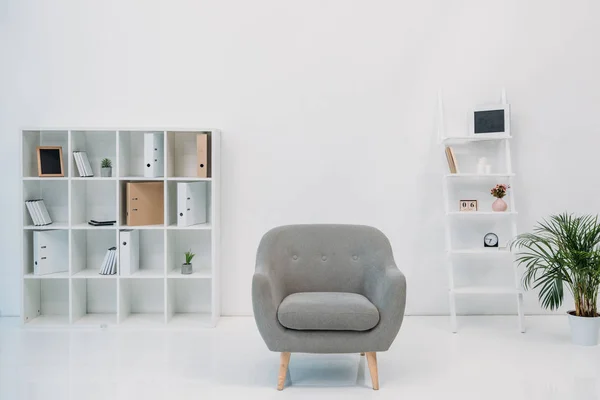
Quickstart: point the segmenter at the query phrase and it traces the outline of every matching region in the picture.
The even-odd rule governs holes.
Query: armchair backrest
[[[355,225],[289,225],[272,229],[264,235],[259,246],[257,258],[257,268],[267,268],[272,278],[276,280],[286,295],[299,292],[341,292],[362,293],[366,276],[394,263],[390,242],[382,232],[372,227]]]

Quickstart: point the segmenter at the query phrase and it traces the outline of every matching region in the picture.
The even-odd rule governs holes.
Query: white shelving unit
[[[22,310],[23,323],[29,327],[90,326],[94,327],[115,326],[181,327],[186,328],[215,326],[220,315],[219,287],[220,247],[220,131],[212,129],[126,129],[27,129],[22,131],[22,170],[21,174],[22,218],[21,240],[23,289]],[[129,181],[163,181],[165,189],[165,225],[129,226],[125,224],[124,202],[125,184]],[[69,233],[69,257],[64,261],[68,272],[37,276],[33,274],[33,230],[66,229]],[[140,270],[129,276],[115,275],[100,275],[99,270],[106,250],[114,245],[117,249],[120,229],[140,229]],[[176,182],[204,181],[208,183],[207,206],[208,223],[185,227],[177,227]],[[165,154],[163,178],[144,178],[143,139],[145,131],[163,135]],[[63,146],[65,177],[37,177],[36,146]],[[196,133],[209,133],[211,137],[211,177],[203,178],[196,177]],[[42,197],[54,222],[48,226],[34,226],[23,201]],[[72,151],[86,151],[95,177],[80,177],[72,156]],[[180,274],[184,251],[190,249],[196,254],[193,263],[193,275]],[[100,177],[100,160],[106,157],[113,161],[113,177]],[[114,226],[93,227],[87,223],[90,219],[110,219],[118,221]]]
[[[520,277],[513,255],[506,247],[494,248],[484,248],[483,243],[483,236],[490,231],[498,234],[501,246],[506,246],[509,240],[517,235],[517,230],[514,185],[510,142],[511,135],[456,136],[448,138],[445,134],[443,103],[441,93],[438,102],[439,106],[438,137],[443,146],[452,146],[459,164],[459,173],[454,174],[448,173],[448,167],[444,156],[443,190],[446,214],[445,223],[446,246],[449,280],[449,297],[452,332],[458,332],[456,296],[514,295],[517,302],[518,325],[521,332],[525,332],[523,309],[523,292],[520,286]],[[491,267],[512,268],[511,276],[499,284],[495,282],[477,283],[469,282],[465,284],[458,283],[456,271],[468,265],[476,267],[475,271],[484,272]],[[491,206],[493,199],[488,190],[498,183],[510,184],[511,188],[507,196],[509,206],[507,212],[493,212]],[[494,173],[477,174],[474,160],[482,155],[493,161]],[[459,200],[478,200],[479,210],[474,212],[459,212]],[[506,104],[506,94],[502,92],[502,103]]]

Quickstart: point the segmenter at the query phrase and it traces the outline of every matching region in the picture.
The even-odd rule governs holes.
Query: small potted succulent
[[[185,262],[182,266],[181,273],[184,274],[191,274],[193,273],[192,260],[194,258],[195,254],[191,252],[191,249],[184,253],[185,257]]]
[[[101,162],[101,177],[112,177],[112,163],[110,159],[106,158],[103,158]]]
[[[491,190],[491,195],[497,198],[492,204],[492,210],[496,212],[503,212],[507,210],[508,206],[506,202],[502,198],[506,196],[507,191],[511,186],[504,184],[498,184],[493,188]]]

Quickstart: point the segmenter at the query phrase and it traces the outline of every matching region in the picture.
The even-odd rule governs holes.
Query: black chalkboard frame
[[[38,173],[38,177],[64,177],[64,169],[62,147],[60,146],[38,146],[37,149]],[[42,155],[41,153],[46,150],[51,150],[56,151],[57,149],[59,153],[60,169],[60,173],[43,173],[42,159]]]
[[[503,137],[511,135],[510,126],[510,105],[505,103],[501,104],[493,104],[476,107],[472,112],[471,123],[471,135],[476,136],[488,136],[492,137],[499,136]],[[492,130],[478,131],[476,128],[476,122],[478,115],[490,113],[491,112],[496,112],[496,117],[501,111],[504,115],[503,129],[491,131]]]

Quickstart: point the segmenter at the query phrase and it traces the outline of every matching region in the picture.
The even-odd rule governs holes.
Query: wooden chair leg
[[[280,356],[280,364],[277,390],[281,391],[284,387],[286,379],[287,372],[291,354],[290,352],[282,352]]]
[[[379,390],[378,370],[376,352],[366,352],[366,356],[369,368],[371,378],[373,390]]]

